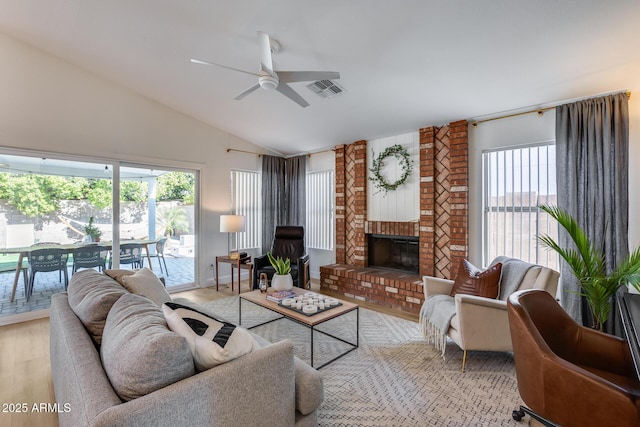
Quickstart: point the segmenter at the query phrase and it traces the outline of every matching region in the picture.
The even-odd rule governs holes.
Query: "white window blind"
[[[538,145],[483,152],[483,262],[486,267],[495,257],[502,255],[520,259],[532,263],[558,269],[558,257],[539,243],[537,235],[547,234],[557,239],[557,226],[554,220],[538,208],[542,204],[557,204],[555,146],[552,142]]]
[[[232,210],[234,214],[246,216],[246,231],[238,234],[238,249],[249,249],[261,247],[262,220],[261,215],[261,172],[233,170],[231,172],[232,198]]]
[[[334,238],[335,234],[334,227],[334,172],[331,170],[327,171],[311,172],[306,174],[306,227],[305,238],[307,247],[311,248],[327,250],[332,250],[334,245]]]

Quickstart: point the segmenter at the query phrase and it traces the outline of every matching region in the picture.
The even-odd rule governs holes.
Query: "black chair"
[[[166,274],[166,276],[169,276],[164,255],[164,249],[167,239],[168,238],[161,238],[156,244],[156,253],[151,257],[157,257],[160,268],[161,273]],[[164,271],[163,268],[163,263],[164,265]]]
[[[29,255],[29,280],[25,291],[27,302],[32,295],[35,278],[35,274],[38,272],[45,272],[58,271],[65,276],[64,277],[65,290],[67,289],[68,283],[68,273],[67,269],[68,253],[67,249],[55,248],[45,248],[41,249],[33,249]]]
[[[310,285],[310,274],[309,257],[305,250],[304,239],[304,228],[300,226],[276,226],[275,234],[271,250],[273,256],[291,260],[291,274],[294,286],[308,289]],[[270,281],[275,273],[266,255],[254,258],[253,279],[253,289],[258,289],[258,282],[261,273],[266,273]]]
[[[127,243],[120,245],[120,250],[119,261],[120,265],[131,264],[133,268],[143,268],[142,244]],[[112,266],[112,259],[110,259],[109,268],[113,267]]]
[[[93,268],[98,267],[99,271],[106,269],[106,260],[109,251],[107,247],[100,245],[87,245],[75,249],[73,252],[73,263],[72,274],[82,268]]]

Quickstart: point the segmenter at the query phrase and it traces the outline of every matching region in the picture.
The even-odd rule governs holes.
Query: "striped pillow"
[[[170,329],[186,338],[192,353],[196,367],[199,371],[203,371],[241,356],[259,348],[258,344],[247,330],[194,309],[177,303],[168,302],[161,305],[164,315]]]

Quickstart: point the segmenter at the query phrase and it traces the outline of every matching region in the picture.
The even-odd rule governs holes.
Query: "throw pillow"
[[[496,299],[499,293],[499,286],[501,274],[502,264],[498,263],[484,271],[479,269],[466,260],[462,259],[450,296],[457,294],[467,294]]]
[[[123,401],[135,399],[195,374],[192,354],[185,338],[169,330],[161,310],[151,301],[143,296],[127,293],[114,304],[106,320],[100,353],[105,371],[114,389]]]
[[[185,337],[189,344],[197,369],[202,371],[234,359],[261,347],[247,330],[224,321],[215,318],[193,308],[175,303],[164,303],[162,309],[166,320],[171,330]]]
[[[116,301],[122,296],[128,293],[126,289],[115,281],[108,277],[92,269],[88,269],[74,273],[70,281],[67,289],[69,305],[72,309],[89,333],[96,346],[100,346],[102,339],[103,331],[108,313]]]
[[[135,270],[117,269],[106,269],[108,270],[104,270],[104,274],[105,274],[115,280],[120,284],[124,286],[123,279],[123,277],[128,276],[135,274]]]
[[[171,297],[166,290],[165,286],[155,274],[149,268],[143,268],[130,275],[126,275],[122,277],[122,281],[123,285],[129,292],[145,296],[153,301],[156,305],[161,306],[163,303],[172,301]]]

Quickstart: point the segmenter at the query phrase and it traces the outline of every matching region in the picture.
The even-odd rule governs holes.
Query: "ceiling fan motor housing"
[[[269,90],[276,90],[279,85],[279,80],[275,72],[273,76],[269,75],[264,75],[259,77],[258,81],[261,88]]]

